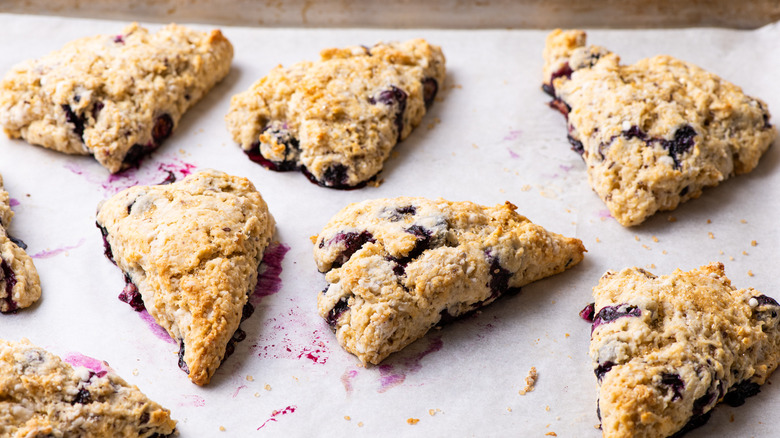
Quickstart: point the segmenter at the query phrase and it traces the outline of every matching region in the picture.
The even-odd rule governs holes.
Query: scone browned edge
[[[318,296],[318,311],[334,331],[340,344],[364,363],[378,364],[391,353],[398,351],[422,336],[433,327],[471,312],[490,303],[508,291],[562,271],[579,263],[585,250],[580,240],[549,232],[515,212],[516,207],[509,203],[487,208],[470,202],[454,202],[407,197],[399,198],[370,200],[349,205],[336,214],[313,240],[315,260],[320,271],[325,272],[328,285]]]
[[[0,175],[0,313],[12,313],[22,308],[28,307],[37,301],[41,295],[40,279],[32,260],[25,251],[26,245],[10,237],[7,229],[14,214],[10,206],[10,196],[4,189],[2,175]]]
[[[618,272],[607,271],[593,291],[595,303],[590,310],[593,323],[590,354],[599,384],[599,412],[604,438],[629,437],[676,437],[707,422],[712,409],[721,401],[732,406],[742,405],[745,398],[756,394],[780,361],[780,307],[775,300],[753,289],[736,289],[726,277],[722,263],[712,263],[687,272],[676,270],[670,275],[657,276],[641,268],[629,268]]]
[[[117,35],[103,35],[81,38],[68,43],[62,48],[39,59],[22,62],[11,69],[0,84],[0,122],[9,138],[22,138],[30,143],[70,154],[91,154],[112,173],[137,165],[140,158],[160,145],[178,125],[182,115],[228,73],[233,55],[233,47],[218,29],[204,33],[171,23],[153,34],[134,22]]]
[[[97,222],[106,240],[106,253],[125,274],[125,279],[138,296],[127,300],[146,309],[179,345],[179,365],[197,385],[206,385],[225,357],[232,352],[233,337],[239,330],[242,315],[249,316],[253,309],[247,298],[256,286],[259,264],[274,232],[275,223],[262,197],[248,179],[213,170],[202,170],[170,185],[132,187],[110,198],[99,208]]]
[[[148,398],[135,386],[131,386],[110,369],[95,371],[80,367],[75,368],[58,357],[24,340],[15,342],[0,339],[0,435],[12,437],[42,437],[47,436],[93,438],[117,437],[138,438],[168,437],[178,435],[175,421],[171,419],[169,411]]]

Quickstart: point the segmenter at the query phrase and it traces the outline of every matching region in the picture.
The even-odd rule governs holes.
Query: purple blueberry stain
[[[390,389],[403,383],[408,375],[419,372],[422,368],[422,361],[425,357],[442,349],[444,344],[440,336],[428,337],[428,345],[424,350],[418,353],[407,356],[394,357],[377,367],[379,371],[379,382],[380,386],[378,392],[383,393]],[[408,346],[406,351],[412,350]]]
[[[82,238],[75,245],[67,246],[62,247],[51,250],[44,250],[30,255],[31,258],[38,259],[44,259],[53,257],[79,247],[85,243],[86,239]]]
[[[258,280],[254,292],[249,296],[249,301],[254,304],[259,304],[264,297],[275,294],[281,290],[282,285],[281,274],[283,270],[282,264],[286,254],[290,250],[290,246],[276,242],[269,245],[266,249],[262,260],[258,269]]]
[[[641,310],[639,307],[627,304],[626,303],[615,306],[607,306],[600,309],[593,319],[592,331],[599,326],[603,324],[609,323],[617,319],[624,317],[639,317],[641,314]]]
[[[10,198],[9,203],[9,207],[13,208],[20,205],[20,201],[18,199],[14,198]]]

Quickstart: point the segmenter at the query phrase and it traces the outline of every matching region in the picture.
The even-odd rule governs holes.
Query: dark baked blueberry
[[[152,129],[152,137],[155,145],[160,145],[163,140],[167,139],[171,135],[174,125],[174,123],[170,115],[166,113],[159,116],[155,119],[154,125]]]
[[[579,312],[579,316],[586,321],[590,323],[593,323],[595,315],[595,303],[591,303],[586,306]]]
[[[13,296],[12,291],[17,282],[15,274],[6,261],[0,256],[0,279],[5,281],[5,296],[3,299],[5,310],[1,313],[15,313],[18,309],[18,305],[12,298]]]
[[[573,71],[568,63],[562,66],[556,71],[552,73],[549,83],[543,84],[542,89],[548,94],[555,97],[555,92],[553,84],[554,80],[560,77],[566,77],[568,80],[573,72]]]
[[[246,332],[239,327],[236,330],[226,345],[226,349],[223,358],[223,360],[227,359],[230,356],[235,352],[235,343],[243,341],[246,337]]]
[[[242,309],[242,313],[241,320],[242,322],[247,319],[254,313],[255,309],[253,305],[249,302],[247,300],[247,302]]]
[[[636,306],[625,304],[621,304],[616,306],[607,306],[601,309],[595,316],[593,321],[592,330],[593,330],[600,325],[608,323],[622,317],[639,317],[641,314],[641,309]]]
[[[405,229],[405,232],[415,235],[417,239],[415,245],[407,255],[400,258],[388,257],[386,259],[395,263],[392,271],[397,275],[402,277],[405,273],[405,269],[408,264],[409,263],[420,256],[423,252],[431,247],[432,239],[433,234],[431,230],[425,228],[419,225],[413,225]]]
[[[600,383],[604,376],[604,375],[610,371],[615,364],[614,363],[610,361],[606,361],[606,362],[599,364],[595,370],[594,369],[594,373]]]
[[[369,103],[374,104],[379,103],[390,106],[396,106],[395,120],[394,120],[397,131],[397,141],[400,141],[403,128],[403,115],[406,108],[408,95],[405,91],[391,84],[390,89],[379,92],[378,95],[369,98]]]
[[[552,108],[558,110],[562,114],[568,119],[568,115],[571,110],[570,106],[562,100],[558,98],[551,100],[548,105]]]
[[[118,35],[114,37],[113,40],[114,43],[123,44],[125,43],[123,36],[124,35]]]
[[[566,135],[568,140],[571,145],[571,149],[576,152],[580,155],[582,156],[584,153],[584,147],[582,142],[574,138],[570,135]]]
[[[627,139],[638,138],[641,140],[647,140],[647,134],[642,131],[638,126],[634,125],[629,128],[629,129],[622,132],[623,137]]]
[[[356,252],[366,243],[375,241],[372,234],[366,230],[360,233],[353,232],[341,233],[336,234],[328,243],[329,245],[340,244],[342,241],[345,247],[343,251],[337,256],[332,265],[332,268],[338,268],[348,261],[352,255]]]
[[[325,186],[332,187],[343,187],[347,185],[348,177],[348,169],[345,165],[341,164],[335,164],[327,168],[326,168],[323,174],[322,182]]]
[[[772,306],[780,306],[776,300],[768,296],[764,295],[760,295],[754,297],[758,302],[759,306],[771,305]]]
[[[181,370],[188,374],[190,372],[188,367],[184,359],[185,352],[185,348],[184,343],[182,339],[179,340],[180,347],[178,355],[178,365]]]
[[[85,120],[84,115],[80,116],[74,113],[71,107],[66,104],[62,104],[61,107],[65,113],[68,122],[74,125],[73,130],[76,135],[83,141],[83,137]]]
[[[126,283],[125,287],[118,297],[120,301],[124,302],[130,305],[135,311],[140,312],[144,310],[145,306],[142,297],[137,288],[126,273],[124,277]]]
[[[124,164],[130,167],[137,167],[138,164],[143,156],[148,154],[152,149],[139,144],[134,144],[127,152],[123,160]]]
[[[708,391],[707,393],[694,401],[692,411],[694,416],[703,414],[707,408],[713,406],[717,402],[718,396],[718,391]]]
[[[100,101],[96,101],[93,105],[91,110],[93,119],[97,120],[100,112],[104,107],[104,103]]]
[[[173,183],[177,180],[176,176],[172,171],[166,170],[167,175],[165,179],[159,183],[157,184],[160,185],[165,185]],[[129,214],[129,210],[128,208],[128,212]]]
[[[692,416],[685,426],[677,432],[668,438],[680,438],[692,430],[704,425],[709,421],[712,411],[705,412],[707,413]]]
[[[336,304],[328,313],[326,321],[331,328],[335,331],[338,320],[344,312],[349,309],[348,298],[343,296]]]
[[[760,392],[760,385],[754,382],[745,380],[736,384],[726,393],[722,401],[732,407],[737,407],[744,404],[746,398],[756,395]]]
[[[116,263],[113,257],[112,250],[109,243],[107,239],[108,233],[105,227],[101,226],[100,224],[96,222],[96,226],[100,229],[102,235],[104,247],[104,254],[112,263],[116,265]]]
[[[685,384],[679,375],[675,373],[661,373],[661,384],[669,387],[673,391],[672,402],[682,398],[682,391],[684,390]]]
[[[141,415],[139,418],[139,422],[141,425],[145,424],[149,422],[150,417],[149,413],[145,412],[141,414]]]
[[[428,77],[423,79],[422,83],[423,87],[423,95],[424,101],[426,108],[429,108],[433,103],[438,91],[439,86],[437,81],[433,78]]]
[[[10,241],[17,245],[19,248],[23,249],[27,249],[27,246],[25,242],[20,239],[16,238],[10,234],[6,233],[6,235]]]
[[[689,191],[689,187],[687,186],[680,191],[679,196],[682,197],[686,195]]]
[[[388,219],[393,222],[396,222],[402,219],[404,215],[416,215],[416,207],[412,205],[408,205],[410,206],[400,207],[395,209],[386,214]]]
[[[260,151],[260,145],[259,141],[253,143],[250,150],[245,152],[251,160],[271,170],[278,171],[289,171],[298,169],[298,156],[300,152],[299,140],[286,128],[286,124],[273,123],[265,126],[261,132],[271,136],[277,144],[284,146],[284,158],[280,161],[272,161],[264,157]]]
[[[491,294],[488,300],[496,298],[506,293],[509,288],[509,281],[512,276],[511,272],[501,266],[498,258],[486,252],[486,255],[490,264],[489,278],[488,286],[491,292]]]
[[[682,154],[688,151],[693,147],[695,142],[694,139],[697,134],[695,130],[689,125],[684,125],[676,131],[672,140],[661,140],[662,147],[669,151],[669,155],[674,161],[674,167],[678,170],[680,167],[680,158]]]
[[[72,405],[77,404],[85,404],[92,403],[91,395],[89,391],[83,388],[79,390],[71,403]]]

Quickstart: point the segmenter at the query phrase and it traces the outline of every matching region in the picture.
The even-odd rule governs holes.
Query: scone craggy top
[[[104,229],[109,247],[108,252],[138,290],[146,308],[154,318],[181,345],[180,362],[193,382],[202,385],[207,383],[225,356],[228,343],[238,328],[247,296],[255,288],[258,266],[274,232],[275,223],[263,199],[249,180],[206,169],[170,185],[133,187],[117,194],[102,205],[98,213],[98,225]]]
[[[639,224],[657,211],[672,210],[681,202],[700,196],[703,188],[716,185],[730,176],[751,171],[777,135],[776,129],[769,123],[769,111],[763,101],[745,95],[740,88],[692,64],[667,56],[652,57],[627,66],[621,65],[617,55],[597,46],[585,46],[585,32],[556,30],[548,36],[544,52],[544,89],[555,97],[552,105],[567,117],[570,142],[586,163],[590,184],[620,223],[627,226]]]
[[[445,75],[445,60],[440,48],[420,39],[398,43],[381,43],[369,48],[365,46],[322,50],[320,61],[299,63],[287,68],[280,66],[258,81],[247,91],[234,96],[226,120],[233,137],[254,160],[273,170],[301,169],[314,183],[330,188],[350,188],[364,184],[379,172],[395,144],[407,137],[420,122],[444,81]]]
[[[314,257],[320,271],[325,272],[328,286],[318,297],[318,310],[336,332],[339,343],[363,362],[377,364],[390,354],[401,349],[422,336],[435,325],[465,314],[490,303],[509,290],[560,272],[581,262],[585,250],[580,241],[549,232],[513,211],[517,208],[508,203],[494,207],[484,207],[473,203],[401,197],[402,198],[372,200],[350,205],[334,216],[314,241]]]
[[[689,272],[675,271],[672,275],[656,276],[638,267],[606,273],[594,289],[596,321],[593,326],[590,354],[599,384],[599,406],[604,437],[664,437],[704,424],[712,408],[722,399],[731,404],[740,404],[745,396],[755,394],[780,361],[780,306],[772,299],[752,289],[735,289],[725,275],[722,264],[713,263]]]
[[[2,176],[0,174],[0,313],[10,313],[22,308],[28,307],[38,300],[41,295],[40,279],[32,260],[24,250],[26,246],[18,240],[12,239],[8,234],[7,229],[14,214],[10,206],[10,196],[4,189]]]
[[[72,154],[91,154],[112,173],[136,164],[140,157],[156,147],[171,134],[184,112],[198,101],[212,87],[228,73],[233,54],[232,44],[218,31],[202,32],[171,24],[152,34],[136,24],[131,24],[118,35],[101,35],[83,38],[68,43],[61,49],[39,59],[20,63],[7,73],[0,86],[0,122],[9,138],[23,138],[33,144]]]
[[[149,399],[134,386],[129,385],[111,370],[97,372],[81,367],[75,368],[49,352],[34,346],[27,341],[15,342],[0,340],[0,435],[16,437],[72,437],[95,438],[112,437],[145,438],[171,436],[175,433],[176,422],[170,418],[170,412]]]

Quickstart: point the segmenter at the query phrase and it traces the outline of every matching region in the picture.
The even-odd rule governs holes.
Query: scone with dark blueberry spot
[[[10,313],[31,305],[41,297],[41,290],[39,276],[31,258],[25,252],[26,246],[21,240],[13,238],[8,234],[7,229],[14,214],[10,206],[10,198],[8,192],[4,190],[2,177],[0,174],[0,313]]]
[[[753,289],[736,289],[725,275],[722,263],[712,263],[688,272],[677,270],[670,275],[658,276],[639,268],[630,268],[617,272],[607,271],[593,290],[595,303],[589,313],[592,321],[590,353],[599,386],[598,410],[605,438],[630,437],[658,438],[676,436],[707,422],[713,408],[722,401],[733,406],[741,405],[746,397],[756,394],[780,361],[780,307],[775,300]]]
[[[212,170],[204,170],[191,175],[179,182],[155,186],[135,186],[119,193],[102,204],[98,210],[97,223],[105,238],[106,254],[124,272],[127,285],[120,298],[138,310],[145,309],[179,344],[179,365],[196,385],[206,385],[224,358],[232,352],[233,343],[245,337],[238,324],[254,310],[248,302],[248,295],[255,289],[259,264],[274,232],[275,223],[263,199],[249,180]]]
[[[232,44],[217,30],[204,33],[171,23],[153,34],[133,22],[119,34],[87,37],[70,42],[61,49],[39,59],[20,63],[11,69],[0,84],[0,122],[9,138],[22,138],[30,143],[70,154],[92,155],[112,173],[137,165],[140,158],[160,145],[172,132],[185,112],[198,101],[228,73],[233,55]]]
[[[585,249],[580,240],[549,232],[515,212],[516,207],[509,203],[487,208],[470,202],[454,202],[407,197],[391,199],[376,199],[349,205],[334,216],[320,233],[314,237],[314,257],[319,270],[326,273],[327,287],[318,296],[319,313],[333,329],[340,344],[364,363],[378,364],[386,357],[425,335],[434,326],[466,314],[490,303],[506,292],[572,267],[582,260]]]
[[[0,437],[69,437],[92,438],[116,437],[139,438],[158,438],[172,436],[176,433],[176,422],[170,418],[170,412],[148,398],[135,386],[131,386],[110,369],[92,370],[80,366],[75,368],[58,357],[24,340],[20,342],[11,342],[0,339]]]
[[[621,65],[619,56],[601,47],[587,46],[585,32],[555,30],[547,38],[544,54],[544,90],[555,98],[550,105],[565,115],[568,122],[568,140],[586,163],[589,183],[620,224],[626,226],[637,225],[658,211],[673,210],[681,203],[701,195],[704,188],[716,185],[733,175],[751,172],[778,133],[769,122],[767,103],[744,94],[740,88],[692,64],[667,56],[655,56],[630,65]]]
[[[258,81],[248,90],[233,97],[226,119],[229,131],[251,159],[270,169],[280,171],[300,169],[311,181],[324,187],[345,189],[363,186],[380,172],[393,147],[408,136],[421,121],[443,83],[445,76],[445,59],[440,48],[420,39],[398,43],[379,43],[372,47],[360,46],[322,51],[318,62],[302,62],[287,68],[280,66]]]

